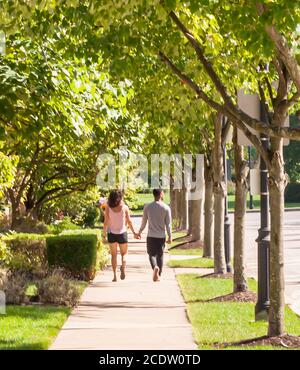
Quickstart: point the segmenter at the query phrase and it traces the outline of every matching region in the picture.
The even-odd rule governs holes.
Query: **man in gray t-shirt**
[[[142,232],[145,228],[148,221],[147,246],[147,251],[153,271],[153,281],[159,281],[159,276],[161,275],[163,266],[163,256],[166,239],[166,231],[168,235],[167,243],[172,243],[171,224],[171,212],[170,207],[163,202],[164,193],[162,189],[154,189],[153,192],[154,200],[152,203],[145,205],[143,213],[142,223],[138,234],[139,238]]]

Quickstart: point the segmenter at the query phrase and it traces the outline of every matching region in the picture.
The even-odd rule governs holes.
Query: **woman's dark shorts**
[[[109,232],[107,236],[108,238],[108,242],[111,243],[116,243],[123,244],[128,243],[128,237],[127,232],[125,232],[121,234],[114,234]]]

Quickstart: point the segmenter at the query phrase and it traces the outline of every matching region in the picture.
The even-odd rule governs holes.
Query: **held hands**
[[[133,235],[134,233],[134,238],[140,240],[141,238],[141,234],[139,233],[134,232]]]

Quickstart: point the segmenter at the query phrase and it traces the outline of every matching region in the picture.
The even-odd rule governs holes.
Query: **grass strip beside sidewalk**
[[[168,262],[168,266],[172,268],[213,268],[214,266],[214,262],[212,259],[199,257],[201,258],[180,259],[178,260],[172,260],[172,259]]]
[[[242,340],[260,337],[266,335],[267,331],[267,322],[260,321],[255,323],[254,318],[254,303],[244,302],[207,302],[208,300],[232,293],[232,279],[201,278],[196,274],[179,274],[177,277],[180,287],[187,305],[187,312],[193,328],[195,339],[198,344],[199,349],[219,349],[226,343],[238,342]],[[286,330],[289,334],[300,335],[300,319],[288,306],[285,313]],[[284,347],[260,346],[253,345],[249,346],[234,346],[226,347],[226,349],[258,349],[262,350],[269,349],[285,349]],[[256,283],[254,279],[249,279],[249,286],[251,290],[256,290]]]
[[[202,256],[203,252],[203,250],[202,248],[184,249],[176,248],[172,248],[174,249],[169,249],[169,254],[172,255],[180,255],[197,256]]]

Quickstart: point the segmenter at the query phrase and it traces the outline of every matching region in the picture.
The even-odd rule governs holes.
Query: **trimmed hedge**
[[[76,231],[46,238],[47,256],[49,267],[61,267],[69,271],[74,277],[89,280],[94,277],[97,269],[98,254],[103,254],[103,247],[101,241],[99,232],[91,232],[91,230],[85,231]]]
[[[44,271],[47,269],[46,246],[46,235],[36,234],[19,233],[8,235],[3,237],[2,240],[5,244],[7,249],[7,255],[4,262],[7,268],[14,270],[29,271],[33,272],[40,271]]]
[[[285,202],[290,203],[300,203],[300,183],[289,183],[286,188],[285,191]]]
[[[94,277],[96,270],[103,269],[106,265],[109,257],[108,248],[101,243],[101,234],[100,230],[94,229],[81,229],[77,230],[66,230],[60,235],[47,234],[47,235],[36,234],[16,233],[0,237],[0,267],[7,268],[12,271],[28,272],[42,276],[48,273],[49,267],[61,267],[70,272],[72,276],[88,280]]]

